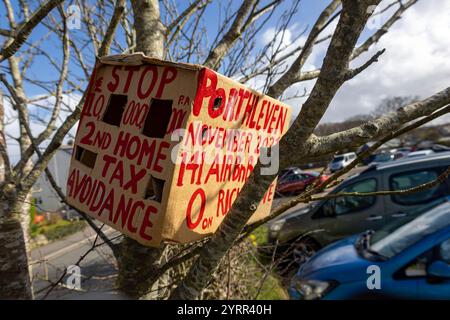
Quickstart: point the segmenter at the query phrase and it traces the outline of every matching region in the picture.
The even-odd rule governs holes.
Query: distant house
[[[38,211],[51,212],[59,211],[64,205],[50,183],[46,174],[43,172],[37,181],[34,186],[32,195],[36,200]],[[65,194],[66,188],[66,184],[68,176],[68,171],[72,154],[72,146],[63,146],[58,149],[53,158],[49,161],[48,168],[57,183]]]

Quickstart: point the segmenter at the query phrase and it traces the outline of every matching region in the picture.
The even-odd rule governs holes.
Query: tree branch
[[[394,23],[400,19],[402,14],[409,8],[413,6],[419,0],[409,0],[407,3],[403,4],[399,1],[395,1],[401,4],[393,15],[384,23],[382,27],[378,30],[361,45],[355,49],[351,57],[351,61],[352,60],[359,56],[364,52],[368,50],[373,44],[377,43],[382,36],[387,33]]]
[[[153,56],[159,58],[163,58],[164,46],[164,40],[166,32],[165,27],[161,21],[158,0],[131,0],[134,16],[134,26],[136,33],[136,52],[142,51],[146,56]]]
[[[296,76],[300,73],[301,69],[313,50],[314,44],[322,31],[336,19],[340,15],[341,11],[337,12],[333,17],[329,18],[341,4],[341,0],[333,0],[324,10],[317,19],[298,57],[292,64],[288,71],[281,76],[274,84],[269,87],[267,94],[272,97],[277,98],[293,83]]]
[[[360,126],[351,129],[325,136],[320,137],[312,136],[309,141],[310,147],[309,151],[312,157],[329,154],[343,147],[355,147],[388,133],[401,127],[403,124],[418,118],[429,115],[449,104],[450,104],[450,86],[442,91],[421,101],[410,104],[397,110],[397,111],[368,122]]]
[[[14,54],[22,45],[40,21],[44,19],[51,10],[63,2],[65,0],[49,0],[38,9],[30,18],[27,22],[23,24],[20,28],[14,35],[13,41],[0,51],[0,62],[8,58]]]
[[[359,154],[357,158],[352,161],[349,165],[333,174],[325,181],[315,186],[311,189],[295,198],[275,208],[269,216],[259,221],[245,227],[243,237],[246,237],[257,228],[269,221],[274,219],[289,209],[300,203],[314,201],[311,197],[313,195],[321,192],[338,181],[338,179],[355,167],[374,152],[381,146],[387,142],[410,131],[436,119],[450,112],[450,105],[437,111],[430,115],[403,127],[399,130],[390,132],[363,152]]]
[[[297,153],[305,155],[304,143],[312,133],[317,124],[326,110],[335,94],[344,81],[345,75],[348,69],[348,60],[363,29],[369,17],[367,10],[370,5],[377,5],[380,0],[353,1],[344,0],[342,13],[324,60],[322,71],[309,97],[303,106],[299,116],[280,142],[280,166],[284,167],[291,162],[291,155]],[[261,176],[261,163],[258,162],[234,203],[217,230],[212,236],[210,241],[204,245],[203,250],[185,278],[171,294],[171,299],[195,299],[207,284],[211,274],[215,271],[222,259],[238,238],[245,225],[257,208],[267,189],[275,178],[277,173]]]
[[[116,0],[116,1],[113,13],[107,29],[102,43],[98,51],[98,56],[105,56],[109,54],[111,44],[114,38],[115,32],[123,13],[125,9],[125,0]]]
[[[195,0],[179,15],[166,27],[166,35],[168,35],[174,28],[178,26],[181,21],[190,16],[196,11],[207,5],[212,0]]]
[[[242,4],[238,10],[235,18],[230,28],[224,36],[219,42],[216,47],[211,50],[207,58],[203,64],[205,66],[212,69],[217,69],[221,61],[224,56],[232,46],[236,40],[240,37],[244,29],[243,27],[245,23],[247,15],[249,14],[256,4],[258,0],[244,0]]]
[[[350,58],[350,61],[354,60],[364,52],[368,50],[374,44],[379,41],[382,36],[387,33],[389,29],[396,21],[400,19],[401,14],[402,14],[419,0],[411,0],[404,5],[401,5],[400,7],[391,17],[375,34],[370,37],[361,45],[354,50]],[[289,86],[299,82],[307,81],[315,79],[319,76],[320,72],[320,68],[316,70],[301,72],[297,73],[291,80]],[[396,1],[388,6],[389,7],[398,2]]]
[[[359,74],[375,62],[377,62],[379,57],[384,53],[386,49],[383,49],[379,51],[374,55],[365,63],[361,66],[357,68],[353,69],[347,71],[347,73],[345,77],[345,81],[347,81],[353,78]]]

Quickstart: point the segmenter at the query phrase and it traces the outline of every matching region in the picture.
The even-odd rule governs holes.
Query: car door
[[[403,218],[409,215],[415,209],[438,198],[442,197],[449,194],[449,184],[448,180],[446,182],[424,190],[423,191],[406,194],[402,194],[392,195],[385,197],[386,205],[386,222],[388,222]],[[387,174],[387,178],[390,190],[404,190],[416,187],[423,184],[436,180],[437,178],[447,167],[441,166],[434,166],[403,171],[401,172],[395,172]]]
[[[384,204],[375,196],[342,196],[329,201],[326,206],[328,211],[333,211],[333,214],[326,214],[322,221],[321,225],[326,231],[331,241],[337,240],[345,237],[371,229],[376,230],[380,228],[383,224],[383,217],[382,212],[384,209]],[[378,186],[378,182],[376,178],[372,177],[355,182],[344,187],[336,191],[338,193],[367,193],[377,191]]]
[[[296,174],[293,174],[283,178],[283,180],[278,186],[278,191],[281,192],[286,193],[292,191],[294,188],[295,183],[296,179]]]
[[[418,297],[421,299],[450,299],[450,278],[438,278],[430,277],[425,270],[425,275],[417,280],[418,281],[417,285]],[[432,258],[428,265],[432,262],[437,261],[441,261],[445,263],[450,267],[450,238],[441,243],[432,250]]]

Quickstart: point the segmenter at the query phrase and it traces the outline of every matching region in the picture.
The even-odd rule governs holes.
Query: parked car
[[[281,171],[278,177],[278,183],[282,182],[290,177],[290,176],[302,173],[302,171],[300,168],[296,167],[290,167],[282,170]]]
[[[81,219],[81,215],[74,209],[70,208],[66,208],[61,211],[61,214],[64,220],[73,221],[77,221]]]
[[[375,164],[387,162],[391,161],[395,159],[393,154],[389,152],[382,152],[384,153],[380,153],[376,154],[371,163],[371,164]]]
[[[277,254],[286,257],[286,262],[293,268],[302,263],[321,248],[333,242],[369,229],[378,230],[385,225],[409,215],[411,211],[441,197],[450,195],[450,178],[443,183],[422,191],[410,194],[382,196],[350,196],[318,201],[279,218],[269,224],[268,241],[272,244],[278,243]],[[342,192],[360,192],[364,193],[385,190],[402,190],[414,187],[434,180],[446,169],[450,166],[450,153],[439,153],[431,156],[418,158],[407,158],[372,166],[360,173],[346,180],[334,189],[331,194]]]
[[[411,152],[405,151],[396,151],[394,154],[394,160],[400,159],[405,157]]]
[[[412,148],[410,147],[399,147],[401,148],[397,148],[396,151],[397,152],[406,152],[408,153],[412,151]]]
[[[350,162],[356,158],[356,153],[352,152],[348,153],[337,155],[334,157],[329,166],[329,168],[332,173],[342,169],[346,167]]]
[[[426,150],[422,150],[411,152],[407,155],[408,158],[421,157],[427,156],[433,154],[434,152],[433,150],[427,149]]]
[[[429,148],[435,152],[446,152],[450,151],[450,147],[443,145],[437,144],[435,144]]]
[[[293,279],[289,291],[291,298],[298,299],[450,299],[450,204],[447,199],[443,204],[434,204],[419,215],[408,222],[404,221],[392,224],[375,232],[370,231],[342,240],[323,249],[301,266],[297,274]],[[379,277],[370,279],[371,276]]]
[[[307,172],[304,171],[299,173],[289,175],[287,178],[283,178],[277,185],[276,190],[276,195],[293,195],[303,191],[310,185],[314,183],[321,183],[327,180],[329,175],[320,175],[320,173],[315,171]]]

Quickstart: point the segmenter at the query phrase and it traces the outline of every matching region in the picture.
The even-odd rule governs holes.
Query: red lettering
[[[202,220],[204,213],[206,201],[206,197],[205,193],[202,188],[198,188],[194,193],[189,201],[186,214],[186,221],[188,228],[192,230],[196,228]],[[194,222],[192,219],[192,206],[198,195],[199,197],[200,195],[200,202],[201,200],[200,208],[197,219]]]
[[[156,98],[160,98],[163,93],[164,90],[166,85],[170,83],[176,78],[177,74],[177,69],[173,67],[165,67],[163,71],[162,77],[156,94]]]

